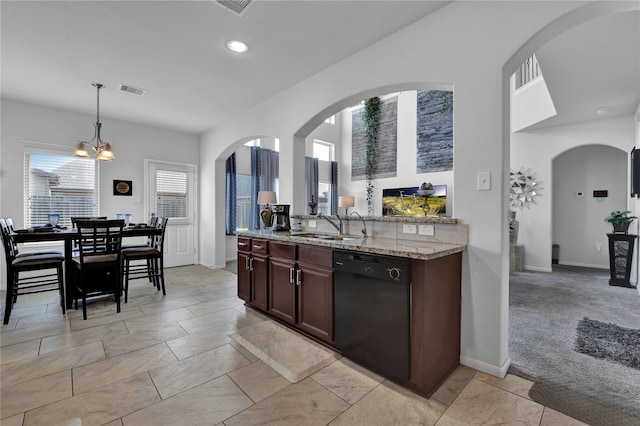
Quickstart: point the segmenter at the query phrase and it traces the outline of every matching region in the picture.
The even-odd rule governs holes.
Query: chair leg
[[[152,278],[153,270],[153,266],[152,261],[151,259],[147,259],[147,270],[148,278],[149,282],[153,283],[153,276]]]
[[[125,259],[124,276],[123,278],[124,282],[124,289],[125,301],[124,299],[125,304],[128,303],[128,287],[129,279],[130,267],[130,263],[129,259]]]
[[[121,268],[117,267],[114,271],[116,275],[117,279],[116,280],[115,298],[117,309],[117,313],[121,313],[121,304],[122,282],[122,275],[120,272]],[[126,300],[126,296],[125,294],[125,298]]]
[[[13,302],[13,274],[11,274],[11,279],[7,281],[6,299],[5,306],[4,320],[3,324],[8,324],[12,308]]]
[[[163,260],[162,255],[159,260],[159,281],[160,279],[163,295],[166,295],[165,283],[164,274]]]
[[[83,319],[86,320],[87,318],[87,311],[86,294],[83,288],[82,295],[82,299],[83,307],[82,305],[83,311]]]
[[[78,302],[79,292],[77,287],[78,279],[79,279],[78,274],[79,272],[76,270],[74,270],[73,273],[74,297],[74,306],[75,310],[78,310],[78,306],[79,306]]]
[[[155,286],[158,292],[161,288],[159,277],[158,271],[159,271],[158,259],[153,259],[154,271],[153,278]]]
[[[64,287],[63,268],[61,263],[57,268],[58,282],[60,298],[61,298],[61,306],[63,315],[66,314],[66,303],[64,293]]]

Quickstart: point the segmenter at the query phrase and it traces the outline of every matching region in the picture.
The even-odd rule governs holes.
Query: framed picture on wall
[[[113,180],[113,195],[122,196],[132,196],[132,181],[122,180]]]

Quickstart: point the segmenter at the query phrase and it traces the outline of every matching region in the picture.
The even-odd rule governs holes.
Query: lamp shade
[[[257,204],[261,205],[264,204],[274,204],[277,202],[276,197],[276,193],[272,191],[259,191],[258,193],[258,197]]]
[[[355,205],[355,197],[353,196],[339,196],[339,206],[342,207],[354,207]]]

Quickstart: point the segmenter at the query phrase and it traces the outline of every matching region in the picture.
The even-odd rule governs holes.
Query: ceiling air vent
[[[139,95],[143,95],[147,90],[145,89],[137,88],[127,84],[120,84],[120,90],[123,91],[134,94]]]
[[[227,9],[232,11],[240,17],[245,12],[248,7],[254,0],[216,0],[216,3]]]

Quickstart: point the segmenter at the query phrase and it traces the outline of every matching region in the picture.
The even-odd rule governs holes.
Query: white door
[[[159,217],[169,217],[165,235],[164,248],[164,266],[169,267],[195,264],[197,259],[196,246],[196,240],[197,208],[196,204],[197,184],[196,180],[197,170],[196,165],[163,162],[154,160],[145,160],[145,165],[147,172],[147,193],[145,210],[148,218],[153,214]]]

